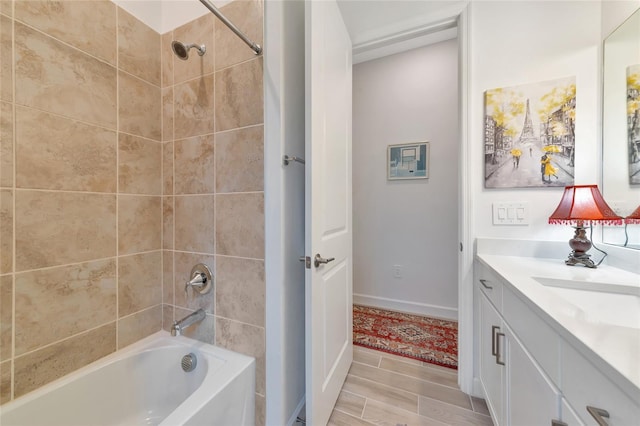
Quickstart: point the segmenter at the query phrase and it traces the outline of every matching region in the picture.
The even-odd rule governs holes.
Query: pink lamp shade
[[[549,224],[569,224],[588,225],[598,223],[609,225],[623,225],[623,218],[617,215],[606,203],[596,185],[577,185],[575,186],[567,186],[558,206],[548,220]]]
[[[640,224],[640,206],[633,211],[630,215],[625,218],[625,223],[628,224]]]

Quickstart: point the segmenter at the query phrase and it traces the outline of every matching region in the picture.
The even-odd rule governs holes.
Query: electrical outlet
[[[396,278],[402,278],[402,265],[393,265],[393,276]]]

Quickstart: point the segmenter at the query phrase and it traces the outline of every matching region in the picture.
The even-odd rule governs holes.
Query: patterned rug
[[[422,361],[447,367],[457,369],[457,339],[458,335],[457,322],[391,311],[358,305],[353,305],[353,334],[354,344]]]

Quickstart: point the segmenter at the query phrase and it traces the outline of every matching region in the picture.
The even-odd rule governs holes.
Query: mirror
[[[603,142],[602,157],[603,175],[602,192],[608,204],[621,216],[626,217],[640,205],[640,9],[638,9],[621,25],[604,40],[603,93]],[[640,249],[640,225],[627,225],[625,234],[625,226],[603,227],[603,243],[636,249]]]

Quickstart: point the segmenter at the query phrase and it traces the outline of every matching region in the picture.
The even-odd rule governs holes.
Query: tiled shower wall
[[[205,321],[185,334],[255,357],[257,361],[256,388],[256,424],[264,424],[265,370],[265,277],[264,265],[263,61],[212,14],[207,14],[162,36],[163,162],[163,245],[164,285],[163,290],[164,328],[169,329],[173,319],[179,319],[201,306],[207,313]],[[253,40],[262,45],[263,21],[263,2],[240,0],[225,5],[220,10]],[[183,291],[192,267],[199,262],[207,264],[215,275],[215,290],[203,295]],[[193,48],[187,61],[179,60],[171,51],[171,40],[206,45],[206,54],[201,58]]]
[[[258,424],[264,421],[264,240],[262,58],[255,55],[209,14],[161,36],[109,1],[31,2],[2,0],[0,6],[1,75],[0,242],[0,350],[1,402],[6,402],[162,328],[201,305],[208,312],[207,319],[189,332],[196,337],[258,358],[257,391]],[[262,2],[242,2],[228,3],[222,11],[259,44],[262,39]],[[215,291],[203,297],[184,293],[184,284],[194,263],[208,263],[216,276]],[[172,38],[208,45],[204,58],[192,50],[189,61],[180,61],[169,51]]]

